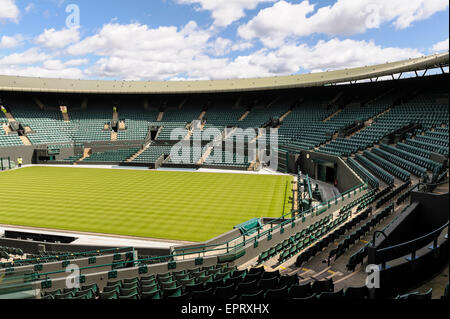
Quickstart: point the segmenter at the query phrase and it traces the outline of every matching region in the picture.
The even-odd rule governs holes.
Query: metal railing
[[[182,248],[175,248],[172,254],[165,256],[150,257],[143,259],[136,259],[106,264],[94,265],[86,267],[80,268],[80,271],[85,270],[99,268],[110,267],[114,269],[124,265],[133,265],[133,267],[140,264],[155,264],[173,261],[177,258],[191,257],[190,259],[205,257],[207,253],[216,253],[217,255],[224,254],[236,251],[262,238],[270,236],[274,232],[287,226],[298,220],[305,222],[308,217],[314,217],[315,212],[325,207],[330,208],[332,204],[336,205],[340,202],[368,188],[366,182],[348,190],[342,194],[319,204],[302,213],[298,210],[294,210],[274,220],[270,224],[270,228],[262,232],[260,228],[252,237],[247,232],[221,243]],[[70,257],[83,257],[93,253],[100,254],[122,250],[132,250],[132,247],[116,248],[69,254],[58,255],[59,258]],[[41,273],[36,272],[34,275],[34,280],[40,280],[47,279],[52,275],[65,272],[65,270]],[[54,258],[56,256],[44,256],[38,261]],[[36,261],[37,259],[24,260],[20,262],[32,261]]]
[[[8,158],[0,158],[0,171],[3,171],[11,169],[15,167],[16,166],[15,162],[10,159],[10,157],[6,157]]]
[[[117,269],[121,266],[132,265],[132,267],[149,265],[174,261],[174,257],[181,257],[190,256],[193,258],[198,258],[205,257],[205,253],[218,252],[228,253],[231,251],[243,248],[249,243],[256,241],[261,238],[269,235],[276,230],[290,224],[295,220],[301,218],[303,219],[305,216],[295,216],[288,219],[284,218],[290,214],[286,214],[273,222],[270,229],[263,232],[259,232],[252,238],[250,240],[246,238],[245,234],[230,240],[224,243],[211,245],[204,245],[196,247],[190,247],[189,250],[195,249],[195,251],[176,253],[164,256],[151,257],[142,259],[136,259],[105,264],[94,265],[80,268],[80,275],[84,269],[85,270],[108,267],[111,267],[111,270]],[[66,273],[64,269],[59,271],[41,273],[35,273],[34,281],[45,280],[49,279],[49,276],[62,273]],[[365,184],[353,188],[345,193],[336,198],[322,204],[330,203],[333,201],[338,201],[340,197],[343,199],[351,193],[357,194],[356,193],[367,188]],[[229,243],[238,238],[243,238],[240,242],[233,245],[232,247]],[[303,214],[313,214],[316,208],[322,205],[318,205]],[[283,221],[284,221],[274,226],[273,225],[275,221]]]
[[[336,203],[341,199],[343,200],[347,197],[367,189],[367,185],[363,184],[353,188],[341,195],[328,201],[318,205],[305,212],[301,215],[297,215],[293,217],[286,218],[290,213],[284,215],[271,223],[271,228],[263,232],[258,231],[254,237],[249,239],[244,234],[236,237],[224,243],[209,245],[203,245],[196,247],[190,247],[188,252],[177,252],[169,255],[152,257],[141,259],[136,259],[110,263],[108,264],[101,264],[83,267],[79,269],[81,276],[83,271],[108,267],[112,270],[146,266],[174,261],[176,257],[181,257],[190,256],[190,259],[205,257],[205,253],[218,252],[228,253],[234,250],[236,251],[240,248],[244,248],[247,244],[252,243],[265,236],[269,235],[276,230],[290,224],[294,221],[300,219],[304,220],[308,214],[312,216],[318,208],[330,204],[334,201]],[[51,275],[66,273],[65,269],[57,271],[47,272],[42,273],[34,272],[32,281],[38,281],[49,280]],[[84,255],[101,252],[116,251],[121,248],[119,248],[105,250],[80,253],[78,255]],[[240,238],[242,240],[232,246],[228,243]],[[274,226],[277,221],[281,222]],[[72,262],[69,259],[69,264]]]
[[[298,210],[294,210],[288,213],[283,215],[279,218],[274,220],[270,223],[271,228],[263,232],[259,229],[257,233],[250,237],[247,232],[231,239],[225,242],[208,245],[201,245],[192,247],[180,248],[175,248],[173,255],[174,257],[184,255],[187,250],[191,251],[190,254],[203,253],[220,250],[226,250],[226,252],[235,251],[239,248],[244,247],[250,242],[256,241],[261,238],[269,235],[273,232],[286,226],[300,219],[304,222],[308,216],[314,217],[314,213],[318,210],[325,207],[328,209],[333,204],[337,205],[341,201],[345,200],[345,198],[362,191],[366,189],[368,184],[364,183],[353,188],[325,202],[319,204],[302,213]],[[231,247],[230,243],[240,240],[239,243]],[[219,247],[222,246],[222,248],[211,248],[214,247]],[[179,251],[183,252],[180,254],[177,252]]]
[[[449,227],[449,222],[447,221],[446,223],[435,230],[427,234],[415,239],[395,245],[388,247],[376,250],[375,254],[375,258],[376,262],[385,265],[385,263],[394,259],[399,258],[407,254],[411,254],[411,260],[415,260],[417,250],[418,250],[433,242],[433,250],[438,246],[438,238],[444,229]]]
[[[12,264],[12,269],[14,266],[14,264],[28,263],[29,264],[17,266],[20,267],[29,266],[29,265],[42,263],[63,261],[68,259],[63,259],[70,256],[71,259],[78,258],[90,257],[93,255],[98,256],[105,255],[111,253],[125,252],[130,251],[134,251],[134,247],[124,247],[122,248],[113,248],[76,253],[70,253],[50,255],[46,256],[38,257],[27,259],[23,259],[17,260],[13,262],[9,262],[1,263],[1,265],[5,265]],[[0,268],[1,270],[6,268]]]

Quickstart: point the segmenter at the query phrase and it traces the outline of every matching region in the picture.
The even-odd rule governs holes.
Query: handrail
[[[232,239],[224,243],[194,247],[182,248],[177,250],[182,251],[184,253],[178,253],[176,248],[174,249],[174,253],[170,255],[164,256],[153,257],[142,259],[120,262],[109,264],[98,265],[81,268],[79,270],[104,267],[124,264],[127,263],[133,263],[164,259],[172,259],[175,257],[180,257],[189,255],[202,254],[209,252],[226,250],[228,253],[242,247],[244,247],[250,242],[261,238],[270,234],[274,231],[287,225],[300,218],[305,218],[307,214],[312,213],[319,207],[324,207],[334,201],[336,201],[340,198],[344,199],[344,197],[352,192],[356,192],[357,189],[363,190],[367,183],[365,183],[354,187],[326,202],[323,202],[311,208],[302,214],[294,215],[293,217],[287,218],[285,217],[299,212],[298,210],[285,214],[271,223],[272,227],[269,229],[261,233],[257,233],[255,237],[250,241],[245,238],[248,233],[248,231],[243,234]],[[113,248],[100,251],[99,250],[88,252],[78,253],[74,255],[79,255],[92,253],[105,252],[123,249],[133,249],[133,247],[127,247],[125,248]],[[228,243],[240,238],[244,239],[240,242],[230,247]],[[52,272],[38,274],[41,275],[47,275],[65,272],[65,270]],[[282,222],[273,227],[273,223],[281,220]],[[42,257],[44,260],[55,256],[49,256],[47,257]],[[63,256],[73,256],[73,254],[60,255]],[[217,248],[217,246],[227,246],[225,247]],[[208,249],[210,247],[216,247],[216,248]],[[189,252],[185,252],[183,251],[189,250]],[[191,251],[195,249],[199,250]]]
[[[312,191],[310,182],[308,174],[306,176],[306,181],[308,189],[309,197],[312,201]]]
[[[286,203],[286,196],[287,190],[289,187],[290,183],[286,182],[284,193],[283,209],[282,211],[284,214]],[[292,198],[292,209],[293,207],[293,196]],[[248,232],[247,230],[246,232]]]
[[[435,183],[428,183],[420,182],[415,185],[413,189],[415,189],[417,187],[425,185],[426,186],[437,186],[448,183],[450,182],[446,180],[446,181],[439,182]]]
[[[144,259],[114,263],[110,264],[98,265],[81,268],[82,269],[96,268],[123,264],[133,262],[142,262],[163,259],[172,259],[175,257],[179,257],[198,254],[204,254],[208,252],[221,251],[226,250],[227,253],[246,246],[250,241],[245,239],[245,236],[249,234],[246,231],[245,233],[232,239],[227,242],[219,244],[198,246],[199,247],[192,247],[181,249],[182,251],[189,250],[189,252],[177,253],[175,249],[173,254],[165,256],[152,257]],[[259,239],[270,234],[274,231],[287,225],[299,218],[305,218],[307,213],[313,212],[317,208],[324,205],[327,205],[340,197],[344,198],[348,194],[355,191],[359,188],[361,189],[367,184],[361,184],[330,200],[317,205],[311,208],[303,214],[286,219],[285,217],[292,213],[285,214],[274,221],[283,221],[274,227],[272,222],[272,228],[256,235],[252,241]],[[72,254],[60,255],[63,256],[69,256],[103,252],[114,251],[125,249],[133,249],[133,247],[127,247],[125,248],[115,248],[98,251],[100,250]],[[239,238],[243,238],[242,242],[236,244],[230,247],[228,244],[232,241]],[[66,271],[57,271],[43,274],[51,274],[64,272]],[[48,259],[55,256],[48,256],[41,258]],[[218,246],[226,246],[227,247],[217,248]],[[216,247],[216,248],[204,249],[210,247]],[[195,249],[199,250],[191,251]]]
[[[132,264],[139,263],[162,259],[169,259],[173,257],[173,255],[167,255],[165,256],[158,256],[140,259],[136,259],[124,261],[110,263],[108,264],[102,264],[83,267],[79,268],[80,272],[82,270],[98,268],[111,266],[115,266],[125,264],[134,263]],[[56,271],[41,273],[35,272],[34,274],[38,276],[46,276],[54,274],[63,273],[67,272],[64,270],[58,270],[60,271]],[[187,253],[183,254],[178,255],[180,256],[185,255],[191,255],[194,253]]]
[[[205,250],[204,248],[213,246],[217,246],[221,244],[195,247],[187,248],[189,249],[200,248],[204,249],[192,252],[188,252],[173,254],[165,256],[159,256],[141,259],[136,259],[107,264],[96,265],[84,267],[80,268],[80,271],[84,270],[112,266],[110,267],[126,264],[133,263],[133,264],[151,261],[164,259],[171,260],[175,257],[180,257],[189,255],[202,254],[209,252],[223,250],[227,250],[227,252],[237,249],[241,247],[245,247],[249,243],[253,241],[253,238],[252,241],[246,240],[234,245],[234,247],[220,248],[211,249]],[[292,223],[298,216],[291,217],[293,218],[286,219],[281,223],[270,229],[258,234],[254,239],[258,239],[273,232],[276,229],[283,227],[288,224]],[[353,188],[344,193],[327,202],[330,202],[334,200],[339,197],[344,197],[345,195],[357,190],[359,188],[363,188],[367,184],[363,184]],[[48,276],[53,274],[64,273],[65,269],[60,271],[49,272],[43,273],[36,273],[40,281],[39,277],[44,276],[48,279]],[[320,204],[307,211],[309,212],[322,205]],[[235,238],[243,237],[245,238],[245,234]],[[283,217],[288,215],[286,213]],[[277,219],[281,221],[281,218]],[[304,215],[301,216],[303,219]]]
[[[435,234],[443,232],[442,231],[442,230],[449,226],[449,221],[447,221],[446,224],[431,232],[418,238],[402,243],[377,250],[377,252],[384,252],[392,250],[396,250],[412,244],[426,239],[429,237],[434,237]]]
[[[411,191],[415,190],[417,188],[418,190],[420,186],[425,186],[427,190],[431,191],[436,187],[450,182],[447,180],[446,180],[439,182],[439,180],[447,174],[448,170],[448,169],[440,175],[438,177],[438,182],[432,183],[419,182],[411,188]]]
[[[49,256],[39,257],[28,259],[18,260],[13,263],[14,264],[15,262],[19,263],[26,262],[30,262],[34,261],[51,259],[55,257],[61,258],[59,257],[73,256],[77,256],[95,253],[101,253],[113,251],[124,250],[134,250],[134,247],[125,247],[121,248],[119,247],[117,248],[110,248],[102,250],[98,250],[85,252],[76,253],[72,253],[57,255],[53,255]],[[1,263],[2,265],[7,264],[13,262],[7,262],[5,263]],[[20,265],[23,266],[29,266],[27,265]]]
[[[256,234],[255,238],[258,239],[273,232],[273,231],[286,225],[300,218],[306,217],[309,213],[314,213],[318,207],[325,207],[333,202],[337,202],[340,198],[344,199],[345,196],[359,189],[363,190],[367,183],[363,183],[352,188],[341,194],[336,196],[329,200],[321,203],[309,209],[301,214],[300,213],[299,209],[290,212],[285,214],[271,222],[272,227],[270,229],[258,234]],[[248,231],[241,235],[235,237],[225,242],[215,244],[181,248],[174,248],[174,256],[177,256],[176,251],[182,251],[198,249],[202,249],[204,250],[200,252],[206,252],[204,249],[210,247],[214,247],[226,245],[235,240],[244,237],[248,235]],[[290,214],[291,217],[294,213],[294,217],[285,218]],[[272,225],[278,222],[282,222],[274,226]],[[189,254],[199,253],[194,251]],[[231,250],[236,249],[236,247],[228,249]]]

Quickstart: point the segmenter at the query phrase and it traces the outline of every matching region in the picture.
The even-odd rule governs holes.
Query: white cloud
[[[48,69],[44,67],[37,66],[19,67],[2,67],[0,64],[0,70],[1,74],[6,75],[37,77],[53,78],[76,79],[80,79],[84,77],[83,71],[79,69],[75,68],[55,69]]]
[[[243,41],[233,44],[232,48],[230,49],[233,51],[239,51],[248,50],[252,48],[253,46],[254,45],[250,42],[244,42]]]
[[[24,52],[20,53],[15,53],[4,57],[0,59],[0,66],[25,65],[29,65],[33,64],[47,60],[52,57],[47,54],[42,52],[37,48],[31,48]]]
[[[281,46],[288,37],[303,37],[318,33],[330,35],[350,35],[362,33],[369,29],[378,28],[384,23],[391,22],[398,29],[408,28],[413,22],[426,19],[435,13],[446,9],[449,4],[448,0],[409,0],[406,6],[405,0],[339,0],[332,6],[319,7],[316,11],[316,6],[308,1],[302,1],[298,3],[292,3],[281,0],[270,7],[262,10],[251,20],[246,24],[239,27],[238,32],[241,37],[248,40],[258,38],[268,47],[274,47]]]
[[[23,40],[23,38],[21,35],[17,35],[12,37],[8,36],[2,36],[0,39],[0,49],[11,49],[16,47],[22,44]]]
[[[42,63],[43,67],[49,70],[61,70],[67,67],[81,66],[82,65],[89,63],[89,59],[81,59],[69,60],[65,62],[61,61],[62,60],[50,59],[52,60],[47,60]]]
[[[422,56],[422,53],[415,49],[389,48],[381,47],[373,42],[349,40],[332,39],[328,41],[320,41],[313,46],[303,45],[287,45],[275,50],[262,49],[246,56],[240,56],[233,60],[226,60],[211,66],[209,69],[195,70],[188,72],[188,76],[192,79],[215,79],[261,77],[287,75],[308,72],[319,72],[378,64],[406,59],[414,57]]]
[[[210,33],[198,27],[196,23],[192,21],[182,28],[172,27],[161,27],[152,29],[145,25],[137,24],[122,25],[118,24],[108,24],[103,27],[98,34],[91,36],[67,48],[67,52],[72,55],[78,55],[93,54],[101,57],[90,71],[94,76],[108,77],[112,76],[127,79],[166,79],[194,67],[199,61],[205,58],[206,50],[216,47],[209,42],[211,37]]]
[[[193,80],[262,77],[269,76],[286,75],[311,71],[340,69],[391,62],[420,56],[423,54],[416,49],[400,48],[386,48],[375,44],[374,42],[332,39],[328,41],[320,41],[313,46],[303,45],[287,45],[274,50],[262,49],[247,55],[238,56],[234,59],[226,58],[213,58],[203,54],[210,49],[205,43],[204,50],[192,51],[193,55],[188,55],[182,58],[168,49],[162,49],[164,59],[153,57],[153,50],[145,57],[135,52],[129,52],[127,57],[115,55],[102,57],[90,68],[85,73],[92,77],[103,77],[133,80],[163,80],[177,78],[186,78]]]
[[[377,45],[372,41],[359,41],[348,39],[344,40],[332,39],[328,41],[321,40],[315,45],[311,47],[304,45],[286,45],[276,51],[278,59],[288,62],[285,66],[287,69],[292,64],[291,70],[295,72],[295,67],[299,67],[304,70],[332,70],[349,68],[380,64],[388,62],[393,62],[424,55],[417,49],[384,47]]]
[[[416,49],[383,47],[372,41],[343,40],[336,38],[325,41],[320,41],[312,45],[284,41],[282,46],[262,49],[250,53],[244,52],[234,58],[227,57],[228,53],[247,50],[253,47],[252,41],[238,41],[234,43],[231,39],[223,38],[211,31],[203,29],[192,21],[181,27],[172,26],[153,28],[137,23],[123,25],[116,23],[105,24],[96,34],[79,40],[78,30],[71,36],[66,36],[64,31],[47,30],[34,41],[42,43],[42,48],[33,48],[21,53],[11,54],[0,59],[0,74],[78,78],[98,78],[132,80],[166,80],[187,79],[194,80],[263,77],[356,67],[395,61],[424,55]],[[41,51],[47,49],[56,48],[61,50]],[[65,61],[68,55],[71,59]]]
[[[223,56],[227,54],[231,51],[232,45],[232,41],[228,39],[225,39],[221,37],[218,37],[212,46],[212,54],[216,56]]]
[[[211,11],[215,26],[224,27],[229,25],[245,16],[245,10],[250,10],[254,9],[261,3],[275,2],[277,0],[177,0],[178,3],[183,4],[199,4],[201,7],[197,10],[202,10]]]
[[[43,62],[43,67],[48,70],[59,70],[64,68],[64,64],[62,61],[58,60],[47,60]]]
[[[182,53],[197,51],[204,46],[209,39],[210,34],[203,30],[199,29],[195,22],[191,21],[183,28],[179,30],[174,26],[151,29],[147,26],[136,23],[127,25],[115,24],[105,24],[98,34],[87,38],[69,47],[66,51],[70,54],[77,55],[90,53],[94,53],[98,55],[114,55],[122,57],[138,56],[142,53],[144,59],[146,58],[153,59],[156,54],[160,58],[164,58],[166,52],[158,53],[162,50],[169,50],[173,53]]]
[[[15,53],[4,57],[0,59],[0,74],[7,75],[42,77],[79,79],[85,77],[82,70],[74,67],[75,66],[87,63],[89,61],[83,60],[71,60],[64,62],[52,58],[52,56],[42,52],[37,48],[33,48],[21,53]]]
[[[14,22],[18,22],[18,19],[20,12],[18,8],[15,3],[15,0],[0,0],[0,21],[4,19],[5,20],[10,20]]]
[[[65,47],[70,44],[78,42],[80,38],[78,28],[65,29],[58,31],[52,28],[53,29],[45,29],[43,33],[37,37],[36,36],[35,42],[40,45],[41,45],[50,49],[60,49]]]
[[[86,59],[76,59],[70,60],[64,63],[65,66],[79,66],[84,65],[89,63],[89,59],[85,58]]]
[[[35,8],[35,4],[33,3],[29,3],[25,8],[25,12],[27,13],[34,9]]]
[[[437,43],[432,47],[432,51],[434,52],[438,52],[447,51],[449,50],[449,38],[447,38],[447,39]]]
[[[218,78],[260,76],[268,74],[262,66],[250,67],[246,66],[243,58],[233,61],[223,56],[232,51],[246,50],[253,46],[248,42],[233,43],[230,39],[215,36],[212,32],[200,28],[195,22],[191,21],[186,26],[179,28],[171,26],[152,29],[145,25],[137,24],[122,25],[116,23],[104,25],[98,33],[68,47],[65,51],[74,56],[80,56],[91,54],[99,57],[97,61],[84,72],[87,76],[95,78],[116,78],[130,80],[170,80],[182,78],[187,78],[196,80]]]

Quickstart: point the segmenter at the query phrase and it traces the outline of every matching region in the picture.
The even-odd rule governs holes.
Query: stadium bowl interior
[[[449,117],[448,66],[448,52],[415,59],[347,70],[273,78],[184,82],[137,82],[87,81],[0,76],[0,179],[2,186],[0,221],[0,297],[4,299],[139,299],[201,300],[302,299],[306,300],[341,299],[438,299],[448,297],[448,191]],[[74,265],[79,268],[76,288],[67,286],[66,269]],[[432,69],[443,71],[426,76],[397,77],[405,73]],[[368,266],[373,270],[373,282],[366,284]]]

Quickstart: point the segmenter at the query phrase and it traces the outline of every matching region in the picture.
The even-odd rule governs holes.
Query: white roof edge
[[[163,82],[88,80],[79,80],[25,77],[15,76],[0,76],[0,91],[36,92],[45,93],[118,94],[164,94],[187,93],[211,93],[267,90],[308,87],[320,86],[379,77],[405,72],[409,72],[449,65],[449,52],[437,54],[395,62],[363,67],[317,73],[261,78],[201,81],[173,81]]]

